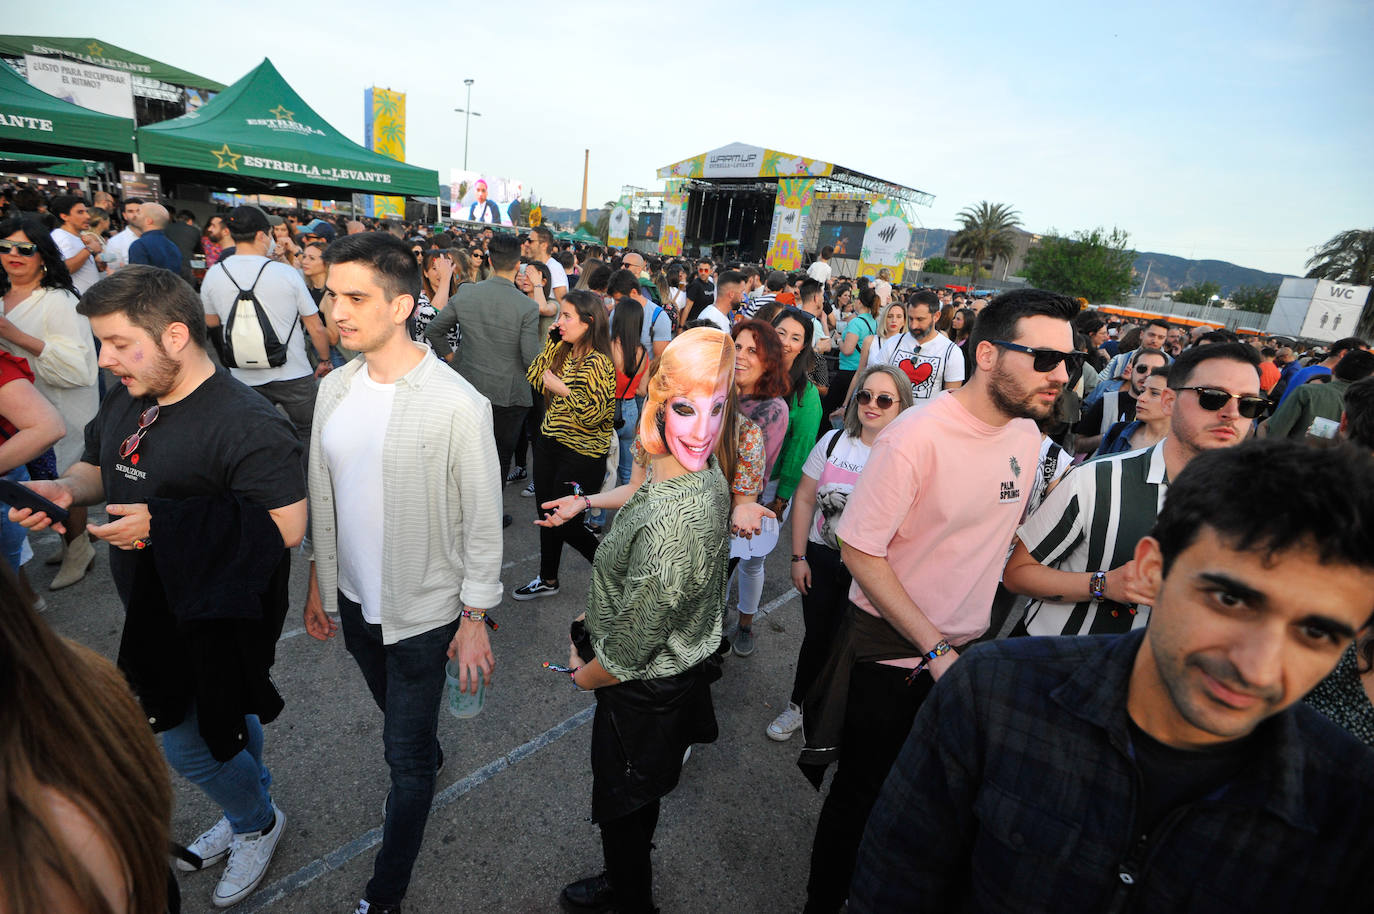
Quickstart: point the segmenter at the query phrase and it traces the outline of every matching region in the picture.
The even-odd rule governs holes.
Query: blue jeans
[[[630,479],[632,468],[632,447],[638,428],[640,409],[636,398],[620,400],[624,425],[616,432],[619,445],[619,460],[617,468],[617,486],[626,485]]]
[[[236,835],[266,829],[273,820],[273,808],[269,789],[272,781],[269,771],[262,761],[264,737],[257,715],[246,715],[247,746],[227,762],[220,762],[215,759],[199,733],[196,710],[193,703],[179,725],[161,734],[164,753],[170,766],[197,786],[222,809]]]
[[[0,550],[13,573],[18,573],[21,566],[21,556],[28,531],[19,524],[8,519],[7,509],[0,509],[0,546]],[[20,465],[4,475],[2,478],[17,482],[29,481],[30,476],[25,465]]]
[[[383,732],[384,756],[391,774],[391,791],[383,827],[383,838],[364,897],[375,905],[400,905],[407,891],[414,862],[418,856],[434,792],[438,759],[437,726],[440,703],[445,685],[446,651],[460,623],[458,618],[445,625],[385,646],[380,625],[369,624],[363,617],[360,606],[340,593],[338,597],[340,621],[347,651],[354,657],[384,718]]]

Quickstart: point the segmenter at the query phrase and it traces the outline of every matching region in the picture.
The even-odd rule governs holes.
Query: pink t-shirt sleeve
[[[912,455],[901,451],[892,435],[880,435],[849,499],[837,529],[837,534],[842,542],[869,555],[886,557],[889,545],[921,493],[921,479]]]

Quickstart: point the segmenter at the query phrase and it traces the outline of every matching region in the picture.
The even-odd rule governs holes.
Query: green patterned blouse
[[[660,482],[644,483],[619,511],[595,555],[585,623],[595,654],[607,671],[622,681],[668,677],[684,672],[706,659],[719,645],[726,592],[731,502],[728,487],[714,457],[707,469]]]

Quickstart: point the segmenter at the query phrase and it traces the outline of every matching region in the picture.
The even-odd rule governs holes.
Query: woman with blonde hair
[[[10,914],[77,912],[84,914],[163,914],[168,908],[170,873],[167,861],[172,794],[167,768],[143,713],[120,672],[106,658],[54,634],[17,592],[9,572],[0,572],[0,766],[5,782],[0,794],[0,822],[4,823],[4,839],[0,841],[0,910]]]
[[[915,401],[910,381],[897,369],[885,364],[868,367],[857,379],[858,390],[846,409],[843,428],[824,433],[807,458],[795,493],[791,542],[791,573],[793,585],[802,596],[805,632],[795,669],[793,688],[786,708],[767,726],[766,736],[777,741],[787,740],[802,724],[802,701],[828,656],[846,606],[851,577],[840,558],[839,541],[834,532],[878,434]]]
[[[596,555],[585,617],[574,623],[568,670],[575,689],[595,689],[597,702],[592,735],[592,818],[600,826],[606,871],[565,886],[564,899],[574,907],[639,912],[653,911],[651,849],[662,797],[676,788],[688,746],[715,741],[718,732],[709,686],[720,670],[708,661],[721,640],[729,536],[727,518],[731,496],[713,453],[726,421],[735,360],[731,339],[714,328],[697,328],[684,332],[665,349],[648,387],[639,433],[651,460],[649,479],[623,506]]]
[[[895,299],[878,311],[876,333],[864,339],[858,368],[841,405],[831,414],[831,418],[842,418],[856,390],[858,380],[870,366],[893,363],[893,359],[909,332],[906,305]]]

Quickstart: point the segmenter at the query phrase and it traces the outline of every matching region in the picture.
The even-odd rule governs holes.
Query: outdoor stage
[[[630,211],[647,207],[647,199],[662,196],[662,213],[657,249],[660,254],[679,256],[710,255],[717,258],[761,261],[778,270],[799,269],[827,245],[836,250],[831,263],[837,275],[873,275],[884,265],[898,274],[905,262],[917,205],[930,206],[934,195],[831,163],[738,142],[659,168],[656,175],[667,182],[662,195],[627,189],[620,202]]]

